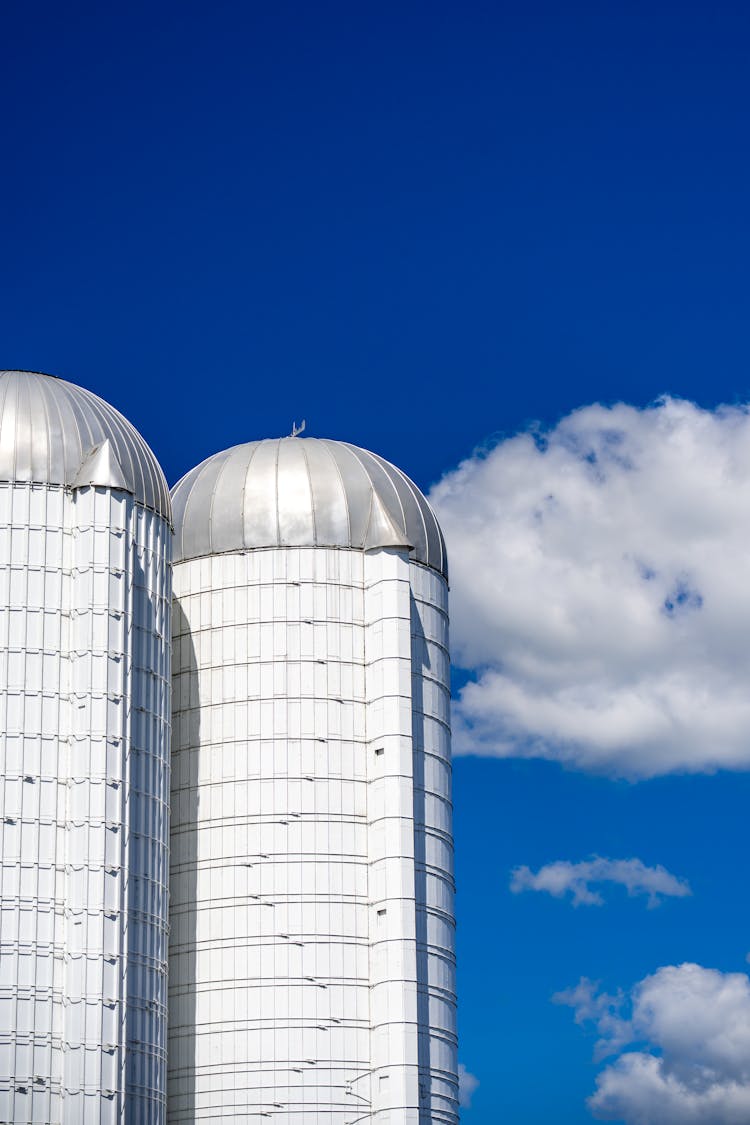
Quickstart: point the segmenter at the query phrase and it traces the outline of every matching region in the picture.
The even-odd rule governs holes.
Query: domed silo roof
[[[0,371],[0,481],[54,484],[75,488],[91,484],[122,489],[132,494],[138,503],[155,511],[171,523],[171,510],[169,492],[163,473],[153,453],[135,428],[115,409],[90,391],[53,376],[31,371]]]
[[[447,559],[443,537],[435,515],[422,493],[399,469],[373,453],[344,442],[325,439],[291,437],[250,442],[216,453],[188,473],[171,491],[175,527],[174,562],[204,555],[265,547],[296,546],[319,546],[364,549],[386,546],[409,546],[412,558],[447,576]]]

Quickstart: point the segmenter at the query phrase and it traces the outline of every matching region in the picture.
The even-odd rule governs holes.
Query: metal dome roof
[[[447,576],[447,559],[443,537],[433,511],[421,492],[400,470],[377,455],[342,441],[295,437],[249,442],[215,454],[189,472],[172,490],[175,531],[174,558],[175,562],[210,554],[273,546],[330,546],[366,549],[381,546],[409,546],[413,558]]]
[[[153,453],[135,428],[116,410],[90,391],[53,376],[31,371],[0,371],[0,481],[57,484],[74,488],[92,484],[122,489],[132,494],[139,503],[157,512],[171,523],[171,510],[169,492],[163,473]]]

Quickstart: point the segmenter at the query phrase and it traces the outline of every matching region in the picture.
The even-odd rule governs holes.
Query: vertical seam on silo
[[[4,409],[12,379],[10,372],[3,372],[2,374],[6,377],[2,380],[3,394],[2,399],[0,402],[0,420],[4,414]],[[9,475],[11,479],[14,475],[12,471]],[[0,435],[2,431],[0,426]]]
[[[315,509],[315,503],[311,473],[306,450],[304,443],[304,439],[300,439],[302,443],[300,446],[307,474],[310,494],[310,504],[313,533],[313,544],[317,547],[317,527]],[[317,439],[313,438],[308,440],[314,441]]]
[[[32,452],[34,443],[33,426],[33,418],[35,406],[32,390],[33,383],[29,377],[25,376],[23,381],[24,411],[26,419],[27,446],[24,450],[24,457],[27,461],[28,469],[27,483],[31,483],[34,477],[32,458]],[[26,557],[28,563],[28,544]]]
[[[386,471],[381,463],[379,466],[383,470],[387,480],[394,492],[402,518],[402,530],[407,539],[409,538],[408,528],[406,516],[402,502],[395,484],[387,471]],[[364,469],[370,479],[373,490],[375,490],[375,483],[369,473],[364,463],[360,459],[359,454],[361,453],[378,463],[379,459],[366,450],[348,446],[355,454],[362,464]]]
[[[15,413],[13,439],[12,448],[13,452],[12,461],[12,469],[11,478],[14,483],[17,481],[18,471],[18,459],[17,455],[18,439],[18,425],[20,398],[19,389],[20,391],[20,380],[15,378],[14,382],[16,394],[15,405]],[[13,513],[11,508],[11,517]]]
[[[126,610],[123,614],[123,647],[127,644],[121,687],[124,708],[127,703],[132,712],[135,707],[134,695],[136,658],[140,655],[137,650],[138,638],[135,607],[136,592],[135,579],[135,563],[138,551],[138,521],[134,503],[132,511],[126,498],[124,505],[126,530],[124,547],[127,569],[122,577],[128,584],[122,592]],[[134,764],[133,727],[126,724],[126,715],[124,710],[122,720],[124,727],[122,745],[124,760],[120,767],[121,772],[127,774],[127,780],[123,776],[121,787],[121,815],[123,822],[121,853],[124,853],[126,837],[131,838],[133,805],[132,782],[132,772]],[[127,1020],[130,970],[128,945],[123,932],[121,914],[121,927],[118,936],[122,968],[121,989],[121,1004]],[[128,1086],[126,1063],[127,1045],[127,1022],[121,1056],[122,1090],[123,1102],[127,1098]],[[131,868],[131,856],[127,854],[128,889],[123,884],[122,889],[130,913],[130,881],[134,874]],[[124,871],[126,858],[124,854],[121,861]]]
[[[42,412],[44,412],[46,432],[46,455],[47,469],[46,478],[47,482],[51,481],[52,474],[51,461],[52,455],[51,444],[51,429],[50,418],[47,400],[46,382],[40,381],[38,387],[41,403]]]
[[[425,545],[427,557],[426,561],[429,563],[430,542],[425,520],[424,515],[423,506],[421,502],[421,494],[417,494],[416,488],[405,474],[395,466],[391,466],[402,480],[411,494],[414,498],[419,513],[423,528],[425,537]]]
[[[370,530],[372,520],[374,503],[375,503],[375,490],[373,486],[370,491],[369,498],[367,519],[365,527],[364,546],[366,548],[369,542]]]
[[[332,443],[324,439],[323,443],[330,458],[334,466],[341,488],[346,515],[348,532],[348,541],[350,547],[356,547],[353,542],[351,516],[349,504],[349,497],[343,477],[336,457],[333,452]],[[338,449],[339,444],[344,445],[346,443],[337,443],[334,448]],[[365,472],[364,466],[361,466]]]
[[[130,477],[134,498],[142,502],[146,502],[145,491],[145,481],[141,475],[141,496],[138,495],[139,481],[133,454],[131,433],[129,425],[121,415],[97,396],[92,394],[92,400],[90,404],[92,410],[100,409],[101,414],[100,421],[105,441],[108,436],[105,422],[109,422],[110,433],[121,437],[123,452],[127,454],[131,469]],[[119,467],[122,469],[121,456],[115,451]]]
[[[276,439],[275,470],[275,501],[276,523],[276,546],[281,546],[280,524],[279,511],[279,484],[278,480],[279,464],[279,456],[281,441],[284,439]]]
[[[221,479],[231,458],[237,446],[228,451],[221,464],[212,488],[209,502],[208,513],[208,530],[209,552],[214,554],[213,525],[213,515],[215,499]]]
[[[129,423],[130,444],[137,449],[139,470],[143,481],[143,495],[140,499],[149,507],[162,513],[158,502],[162,491],[157,475],[157,462],[150,448],[138,430]],[[151,482],[151,490],[149,495],[146,488],[146,472]],[[121,416],[118,411],[114,410],[115,415]],[[137,492],[135,499],[139,499]]]
[[[184,476],[175,488],[175,497],[178,489],[187,478],[194,473],[193,479],[189,486],[188,493],[183,512],[182,526],[180,530],[180,548],[179,552],[180,558],[176,561],[181,561],[184,557],[184,528],[187,522],[187,516],[188,508],[194,490],[201,475],[201,471],[212,458],[208,458]]]
[[[170,507],[158,502],[163,499],[164,484],[163,479],[159,479],[159,471],[160,467],[150,447],[138,430],[131,425],[130,435],[132,443],[138,448],[140,469],[144,482],[144,493],[143,502],[150,507],[166,517]],[[145,496],[145,478],[146,468],[151,481],[151,496]]]
[[[118,411],[94,395],[94,401],[92,405],[101,406],[105,419],[109,422],[110,430],[121,431],[123,453],[126,453],[131,466],[131,478],[134,499],[143,503],[149,503],[146,494],[146,482],[143,473],[140,458],[136,459],[134,453],[133,431],[130,425]],[[121,456],[115,451],[118,463],[122,470]],[[102,427],[106,434],[104,423]]]
[[[62,381],[59,388],[59,394],[69,407],[73,417],[74,429],[77,436],[80,449],[80,456],[77,465],[69,467],[65,462],[65,457],[63,453],[63,475],[68,485],[68,475],[71,469],[75,472],[80,466],[85,455],[81,425],[85,424],[88,431],[88,440],[93,445],[93,435],[89,418],[86,411],[81,411],[81,421],[78,417],[78,413],[75,408],[77,404],[75,395],[67,382]]]
[[[251,450],[248,460],[243,482],[241,494],[241,502],[240,513],[242,533],[242,545],[246,548],[251,545],[247,543],[246,528],[246,517],[245,499],[248,481],[254,459],[263,442],[262,440],[253,443],[249,443]]]
[[[151,459],[146,455],[145,444],[139,433],[119,411],[108,403],[94,396],[103,407],[112,424],[121,425],[123,433],[124,445],[132,466],[133,494],[136,501],[150,507],[155,505],[157,493],[156,482],[152,472]],[[145,467],[147,463],[152,487],[150,495],[147,486]],[[120,460],[118,456],[118,465]]]
[[[68,468],[66,462],[66,427],[61,404],[65,400],[56,387],[50,387],[50,400],[54,405],[60,424],[60,429],[62,440],[62,478],[61,483],[65,488],[68,484]],[[74,424],[72,430],[78,447],[77,456],[79,466],[83,457],[83,450],[80,430],[75,421],[75,415],[72,411]],[[52,450],[50,442],[50,473],[51,475]]]

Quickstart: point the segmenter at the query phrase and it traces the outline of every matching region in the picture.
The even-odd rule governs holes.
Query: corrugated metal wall
[[[175,612],[170,979],[169,1120],[176,1123],[222,1119],[243,1121],[263,1113],[286,1125],[319,1125],[368,1120],[390,1125],[457,1120],[449,737],[447,722],[447,586],[439,574],[410,562],[406,548],[364,552],[326,548],[282,548],[207,556],[175,566]]]
[[[171,593],[169,524],[161,517],[137,505],[129,494],[91,487],[74,492],[53,486],[1,484],[0,491],[0,756],[3,762],[0,810],[0,1121],[62,1123],[161,1122],[165,1118],[169,703]]]

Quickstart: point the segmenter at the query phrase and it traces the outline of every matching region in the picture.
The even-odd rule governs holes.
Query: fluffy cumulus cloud
[[[636,985],[628,996],[602,994],[585,978],[576,988],[555,997],[555,1001],[574,1007],[577,1023],[593,1023],[599,1034],[597,1057],[616,1056],[598,1075],[597,1088],[588,1103],[593,1115],[601,1120],[623,1122],[627,1125],[746,1125],[750,1118],[750,981],[745,973],[724,973],[689,963],[662,968]]]
[[[569,415],[551,431],[522,433],[472,457],[437,484],[430,495],[448,540],[451,567],[453,652],[456,662],[475,673],[460,693],[454,715],[457,752],[547,757],[603,772],[630,777],[750,766],[750,586],[750,415],[744,407],[705,411],[686,401],[666,399],[649,408],[589,406]]]
[[[459,1063],[458,1069],[459,1085],[459,1105],[463,1108],[470,1108],[473,1095],[479,1085],[479,1081],[463,1064]]]
[[[525,865],[514,869],[511,875],[510,888],[514,894],[529,890],[546,892],[560,899],[570,893],[574,905],[603,905],[604,897],[594,886],[609,883],[619,885],[625,888],[630,896],[647,896],[649,908],[657,906],[664,897],[684,897],[691,894],[689,883],[672,874],[661,865],[650,867],[637,858],[615,860],[596,856],[584,862],[558,861],[544,865],[535,873]]]

